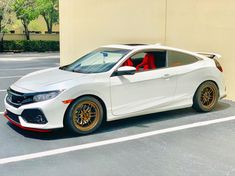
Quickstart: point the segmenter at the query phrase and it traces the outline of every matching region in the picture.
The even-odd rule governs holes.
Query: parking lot
[[[224,176],[235,175],[235,102],[228,100],[224,100],[219,103],[214,111],[209,113],[197,113],[191,108],[148,115],[106,123],[100,130],[93,134],[85,136],[76,136],[69,134],[63,129],[58,130],[48,133],[37,133],[25,131],[13,126],[3,117],[4,107],[3,101],[6,94],[6,89],[17,80],[28,73],[39,70],[59,66],[59,53],[50,53],[46,54],[0,54],[0,176],[26,176],[37,175],[41,176],[50,175],[73,175],[90,176],[127,175],[140,176],[144,175],[153,176]]]

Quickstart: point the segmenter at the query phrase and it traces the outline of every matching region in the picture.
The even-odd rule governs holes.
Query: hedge
[[[4,41],[3,46],[3,51],[6,52],[10,52],[8,51],[15,52],[40,52],[55,51],[59,51],[60,49],[59,41],[30,41],[19,40],[15,41]]]

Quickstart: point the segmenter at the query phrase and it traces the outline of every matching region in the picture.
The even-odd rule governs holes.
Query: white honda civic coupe
[[[91,52],[77,60],[71,64],[57,68],[53,68],[35,72],[22,77],[9,88],[5,99],[5,104],[6,110],[4,114],[7,119],[13,124],[23,129],[44,132],[49,131],[53,129],[66,127],[73,132],[80,134],[87,134],[93,132],[100,127],[103,122],[147,114],[189,107],[191,107],[200,112],[206,112],[210,111],[214,108],[218,101],[226,96],[226,90],[223,79],[223,70],[217,59],[221,56],[211,53],[199,53],[163,46],[158,44],[154,45],[150,45],[130,44],[131,45],[113,45],[101,47],[96,50]]]

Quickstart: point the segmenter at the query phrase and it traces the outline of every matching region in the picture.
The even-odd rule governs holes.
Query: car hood
[[[13,84],[11,87],[17,89],[22,89],[30,91],[42,91],[57,90],[64,89],[70,86],[73,86],[73,82],[80,82],[89,76],[88,74],[84,74],[72,72],[61,70],[58,68],[51,68],[53,69],[48,69],[35,72],[29,74],[23,77]]]

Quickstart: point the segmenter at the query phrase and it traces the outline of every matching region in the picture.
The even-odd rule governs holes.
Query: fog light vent
[[[29,123],[40,124],[46,124],[48,122],[45,116],[41,110],[37,109],[26,109],[28,110],[24,110],[22,114],[21,115],[21,116],[25,121]]]

